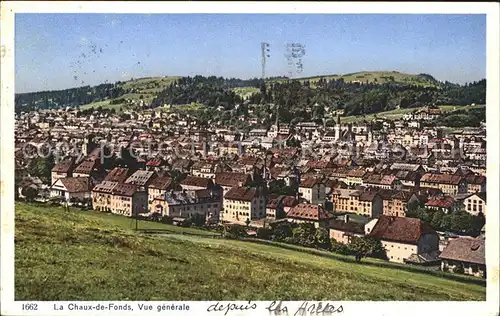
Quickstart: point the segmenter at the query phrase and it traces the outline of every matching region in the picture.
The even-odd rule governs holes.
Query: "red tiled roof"
[[[117,183],[112,190],[112,194],[114,195],[127,196],[133,196],[133,194],[137,191],[138,187],[136,185],[132,184],[131,184]]]
[[[463,178],[459,175],[441,174],[440,174],[427,173],[423,175],[421,179],[421,183],[425,182],[430,183],[449,184],[458,185]]]
[[[335,220],[330,222],[329,228],[335,230],[360,234],[364,234],[364,226],[361,224],[353,222],[347,222],[340,220]]]
[[[154,159],[149,160],[146,164],[146,166],[153,167],[157,167],[163,164],[163,163],[162,159],[156,158]]]
[[[84,161],[73,171],[74,173],[89,174],[93,171],[96,166],[97,162],[98,161]]]
[[[396,217],[381,215],[369,235],[379,238],[383,240],[399,242],[412,244],[416,244],[422,235],[428,233],[437,233],[427,223],[423,222],[419,219],[406,217]]]
[[[67,178],[61,178],[60,180],[64,186],[70,193],[89,192],[91,191],[91,183],[90,178],[86,177],[71,177]]]
[[[214,182],[219,185],[224,186],[232,187],[237,186],[241,183],[244,186],[248,184],[251,180],[249,174],[234,172],[220,172],[222,173],[217,173],[215,176]]]
[[[439,256],[439,258],[480,264],[485,264],[485,243],[483,239],[479,238],[457,238],[451,240]]]
[[[321,181],[318,179],[311,177],[307,177],[309,178],[301,179],[300,184],[299,186],[303,188],[311,188],[318,184],[320,184]]]
[[[329,213],[320,205],[302,203],[297,205],[290,210],[287,215],[288,218],[302,219],[303,220],[320,221],[327,220],[333,218],[333,215]]]
[[[210,187],[213,183],[214,182],[210,179],[201,177],[193,176],[187,176],[185,179],[180,182],[181,185],[186,186],[194,186],[206,188]]]
[[[149,188],[151,188],[163,190],[167,190],[172,184],[172,180],[170,177],[166,176],[160,176],[162,177],[157,177],[149,184]]]
[[[70,171],[74,166],[74,160],[76,160],[72,157],[65,159],[56,164],[51,171],[54,172],[62,173],[66,173]]]
[[[452,207],[456,200],[449,196],[444,196],[442,197],[438,197],[431,199],[426,202],[425,206],[431,207],[448,208]]]
[[[477,175],[471,174],[473,175],[469,175],[465,178],[468,184],[477,185],[481,185],[486,183],[486,178],[485,176]]]
[[[262,194],[261,190],[257,189],[258,188],[237,187],[233,187],[225,194],[224,198],[227,199],[236,200],[247,201],[251,201],[255,198],[261,196]]]
[[[108,173],[108,174],[104,179],[104,181],[109,181],[122,183],[126,180],[129,175],[129,170],[128,168],[124,168],[116,167]]]

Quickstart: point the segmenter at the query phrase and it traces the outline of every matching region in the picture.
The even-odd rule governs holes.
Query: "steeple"
[[[340,122],[340,115],[337,115],[337,123],[334,128],[335,132],[335,141],[340,140],[341,127]]]
[[[276,108],[276,120],[275,124],[277,129],[278,134],[280,129],[279,122],[279,103]]]

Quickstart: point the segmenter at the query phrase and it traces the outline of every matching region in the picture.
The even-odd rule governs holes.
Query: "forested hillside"
[[[395,72],[365,72],[340,76],[336,75],[291,80],[284,77],[269,78],[265,80],[256,78],[247,80],[231,78],[197,76],[172,78],[161,85],[157,83],[157,88],[141,87],[140,79],[135,81],[134,90],[128,83],[103,84],[93,87],[83,87],[58,91],[48,91],[16,95],[16,111],[28,111],[37,108],[46,108],[62,106],[76,106],[109,99],[109,105],[124,101],[120,97],[132,93],[149,93],[147,107],[153,108],[165,105],[176,105],[196,103],[209,108],[216,108],[221,106],[226,110],[231,110],[244,103],[257,104],[280,104],[280,117],[285,123],[296,117],[313,118],[321,118],[325,107],[343,110],[345,116],[369,114],[401,108],[414,108],[423,106],[485,104],[486,98],[486,80],[461,85],[437,81],[429,74],[407,75]],[[319,105],[314,114],[312,108]],[[148,81],[149,85],[154,84]]]

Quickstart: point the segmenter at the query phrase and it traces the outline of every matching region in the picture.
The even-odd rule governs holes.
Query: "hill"
[[[80,106],[81,109],[95,108],[101,106],[104,108],[115,108],[115,110],[119,110],[128,103],[143,101],[150,104],[157,94],[181,77],[175,76],[170,76],[168,77],[155,77],[141,78],[118,83],[117,86],[125,91],[129,91],[130,92],[115,98],[104,101],[99,101]]]
[[[485,285],[475,284],[482,281],[454,275],[455,280],[448,279],[442,272],[433,275],[412,271],[403,266],[370,259],[361,264],[355,264],[352,258],[329,253],[292,246],[287,249],[263,244],[213,238],[212,232],[148,222],[138,222],[139,229],[163,229],[164,235],[146,235],[133,231],[134,223],[130,218],[90,211],[76,211],[64,212],[62,208],[16,203],[15,228],[15,300],[277,300],[485,300]]]
[[[130,102],[139,102],[140,100],[149,103],[155,98],[158,93],[166,88],[181,77],[175,76],[165,76],[161,77],[151,77],[135,79],[121,82],[100,84],[96,86],[84,86],[75,88],[53,91],[45,91],[16,94],[15,99],[15,105],[16,111],[30,111],[36,108],[47,108],[63,106],[67,106],[74,107],[78,106],[82,109],[87,109],[101,106],[105,108],[120,110],[122,106]]]
[[[418,86],[425,87],[439,87],[442,85],[431,76],[426,74],[419,74],[419,75],[403,73],[395,71],[363,71],[340,75],[338,74],[299,78],[293,79],[303,82],[308,81],[313,85],[321,79],[326,80],[330,80],[334,79],[337,80],[342,79],[346,82],[351,83],[356,82],[376,84],[392,83]],[[284,80],[278,80],[279,82]]]

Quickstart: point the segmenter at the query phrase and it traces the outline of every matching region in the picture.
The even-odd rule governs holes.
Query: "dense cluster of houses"
[[[350,236],[372,235],[380,238],[387,251],[388,260],[402,263],[429,264],[441,262],[443,269],[456,269],[459,265],[465,273],[485,276],[484,238],[462,237],[450,240],[442,247],[442,236],[427,223],[406,216],[412,203],[417,203],[429,210],[441,210],[446,213],[464,211],[473,215],[486,214],[486,137],[484,128],[466,129],[446,133],[440,128],[422,129],[399,123],[409,120],[420,122],[432,119],[433,112],[406,118],[397,124],[385,122],[380,130],[374,130],[372,123],[342,124],[340,117],[333,128],[311,122],[302,122],[293,126],[276,123],[269,128],[256,128],[244,133],[229,127],[200,128],[192,118],[161,112],[145,111],[132,114],[130,119],[124,120],[118,115],[96,113],[86,117],[78,117],[75,110],[66,109],[18,114],[16,124],[16,171],[23,179],[18,185],[20,196],[26,186],[36,187],[41,199],[59,199],[69,203],[87,203],[95,210],[130,216],[169,216],[179,222],[199,214],[212,224],[232,223],[252,227],[262,227],[277,221],[306,222],[328,229],[332,238],[342,243],[349,243]],[[45,184],[30,175],[28,169],[29,159],[23,154],[27,145],[37,148],[50,144],[58,159],[51,172],[51,182]],[[271,190],[275,183],[294,189],[286,194]],[[298,145],[289,146],[291,139]]]

